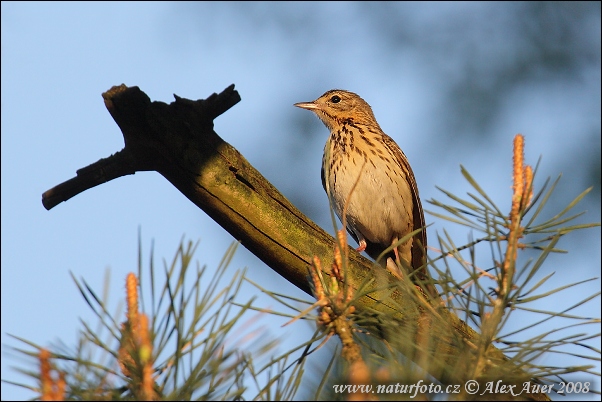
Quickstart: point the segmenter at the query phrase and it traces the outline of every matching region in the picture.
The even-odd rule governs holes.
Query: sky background
[[[76,170],[122,149],[123,137],[104,105],[100,94],[115,85],[139,86],[153,100],[172,102],[173,95],[200,100],[234,83],[243,100],[215,120],[215,131],[234,147],[304,213],[333,234],[326,196],[320,184],[320,166],[327,130],[313,114],[291,106],[296,102],[313,100],[327,90],[340,87],[360,94],[372,107],[381,127],[399,143],[411,162],[423,202],[433,198],[444,200],[436,185],[461,196],[471,190],[459,171],[462,163],[497,204],[506,210],[510,207],[512,138],[519,132],[526,136],[526,162],[533,165],[542,157],[535,186],[562,173],[562,179],[546,211],[549,218],[587,187],[595,187],[574,212],[588,211],[578,222],[600,222],[600,131],[601,124],[600,3],[291,3],[101,3],[1,2],[1,287],[2,379],[22,382],[23,378],[10,367],[23,363],[6,352],[8,346],[22,346],[7,333],[47,346],[59,341],[73,346],[81,320],[97,322],[69,276],[71,272],[101,292],[107,268],[111,271],[110,289],[113,303],[123,296],[124,276],[137,268],[138,234],[140,230],[145,265],[154,240],[156,266],[171,260],[182,238],[200,242],[195,259],[214,268],[234,239],[156,172],[137,173],[93,188],[47,212],[41,204],[41,193],[74,176]],[[600,275],[600,228],[573,233],[561,240],[559,246],[571,252],[551,257],[537,278],[555,272],[546,289]],[[230,268],[249,268],[249,276],[266,288],[309,299],[240,246]],[[599,279],[545,300],[545,309],[560,310],[601,289]],[[309,326],[280,327],[284,321],[265,319],[272,334],[299,343],[313,330]],[[427,214],[430,240],[445,227],[459,244],[465,244],[470,233]],[[30,392],[1,383],[2,400],[33,398]],[[597,300],[576,311],[584,316],[601,317]],[[599,338],[590,344],[600,349]]]

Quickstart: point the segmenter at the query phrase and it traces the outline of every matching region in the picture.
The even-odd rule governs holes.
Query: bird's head
[[[313,111],[331,131],[346,122],[351,122],[356,124],[373,125],[379,126],[375,119],[371,108],[369,104],[357,94],[344,90],[334,89],[327,92],[312,102],[303,102],[294,104],[294,106]]]

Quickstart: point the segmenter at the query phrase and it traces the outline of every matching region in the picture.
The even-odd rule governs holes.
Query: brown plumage
[[[368,103],[355,93],[342,90],[330,90],[312,102],[298,102],[295,106],[313,111],[331,132],[324,149],[322,172],[322,184],[336,213],[343,222],[343,210],[346,204],[346,225],[349,232],[359,244],[358,251],[366,251],[374,260],[388,247],[411,232],[426,225],[414,175],[406,157],[395,141],[381,130]],[[432,296],[437,299],[438,295],[426,268],[424,250],[427,244],[425,229],[384,258],[383,265],[391,266],[391,261],[387,264],[388,259],[403,259],[405,264],[415,271],[413,277]]]

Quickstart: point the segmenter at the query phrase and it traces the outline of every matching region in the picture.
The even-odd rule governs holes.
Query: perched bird
[[[357,94],[337,89],[328,91],[312,102],[303,102],[293,105],[314,112],[331,132],[325,146],[322,164],[322,184],[335,211],[341,221],[346,222],[347,230],[359,244],[358,251],[365,251],[375,259],[387,248],[411,232],[425,226],[424,215],[414,174],[405,155],[393,139],[383,132],[376,120],[369,104]],[[413,278],[433,299],[439,297],[426,268],[425,250],[427,245],[426,230],[422,231],[387,255],[382,262],[391,270],[392,259],[414,271]],[[394,271],[397,276],[402,274]]]

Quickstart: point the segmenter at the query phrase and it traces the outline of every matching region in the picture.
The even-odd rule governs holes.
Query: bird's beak
[[[317,110],[321,108],[313,102],[301,102],[299,103],[295,103],[294,106],[305,109],[310,110]]]

